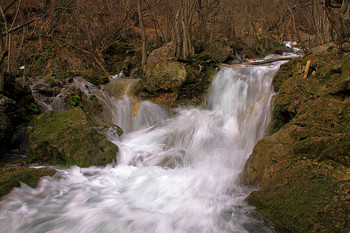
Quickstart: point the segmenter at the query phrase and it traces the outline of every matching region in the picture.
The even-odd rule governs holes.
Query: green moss
[[[78,95],[73,95],[70,100],[69,103],[72,108],[77,107],[83,108],[84,106],[82,102],[82,100],[80,96]]]
[[[347,232],[348,225],[346,217],[349,212],[349,207],[344,206],[336,200],[334,193],[342,189],[344,185],[349,185],[349,182],[339,181],[336,182],[329,179],[329,168],[325,165],[320,165],[316,163],[309,163],[307,164],[297,163],[288,168],[290,173],[298,172],[298,175],[289,174],[289,177],[283,177],[287,182],[276,190],[271,192],[266,192],[263,190],[252,193],[247,200],[249,204],[256,206],[259,213],[267,218],[272,220],[278,225],[293,232]],[[338,214],[329,209],[338,206]],[[305,189],[307,186],[307,192]]]
[[[55,170],[49,169],[44,168],[38,169],[23,167],[11,167],[9,168],[0,168],[0,197],[1,197],[9,193],[14,187],[18,187],[20,186],[20,182],[24,183],[33,188],[35,188],[37,185],[41,177],[46,176],[51,176],[55,174],[56,172]]]
[[[30,163],[34,163],[54,165],[69,166],[74,164],[85,167],[93,165],[101,166],[112,162],[116,157],[118,147],[106,139],[101,132],[95,128],[104,126],[95,125],[99,122],[94,121],[89,117],[78,107],[68,111],[56,112],[48,111],[41,115],[35,120],[33,129],[29,137],[29,154],[26,160]]]

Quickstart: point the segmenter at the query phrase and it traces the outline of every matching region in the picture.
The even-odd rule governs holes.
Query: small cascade
[[[165,110],[161,107],[149,101],[139,101],[132,95],[131,90],[138,80],[126,80],[118,79],[112,81],[106,85],[101,90],[92,92],[98,97],[100,103],[102,104],[104,108],[103,112],[100,116],[101,119],[115,124],[122,128],[125,133],[130,132],[134,130],[161,124],[168,117]]]
[[[82,86],[88,94],[95,94],[108,110],[105,117],[110,117],[126,131],[125,135],[114,141],[120,148],[117,158],[118,166],[60,169],[61,178],[43,178],[38,188],[34,190],[25,186],[12,192],[0,202],[0,228],[5,232],[117,232],[132,233],[136,232],[163,233],[214,233],[277,232],[253,212],[253,208],[243,202],[247,195],[239,184],[239,175],[256,142],[264,136],[270,117],[270,104],[273,93],[271,86],[272,78],[283,62],[276,62],[269,65],[223,67],[213,80],[207,109],[198,109],[191,107],[177,109],[173,118],[167,118],[163,109],[148,101],[138,103],[128,96],[128,90],[133,84],[129,83],[116,97],[108,93],[108,86],[103,90],[95,90]]]
[[[124,132],[128,132],[145,127],[149,127],[161,124],[168,117],[166,111],[161,107],[149,101],[139,101],[130,93],[133,86],[139,80],[121,79],[113,79],[101,88],[94,85],[82,79],[75,78],[70,86],[73,86],[81,90],[86,96],[95,95],[103,107],[103,112],[98,117],[108,122],[113,123],[122,128]],[[68,91],[66,88],[62,88],[60,93],[54,97],[47,97],[46,95],[40,94],[40,88],[46,84],[40,84],[32,86],[32,93],[42,112],[49,110],[58,111],[63,111],[69,109],[64,100],[64,98]]]

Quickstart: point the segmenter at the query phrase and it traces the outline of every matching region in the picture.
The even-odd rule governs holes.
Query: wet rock
[[[46,176],[53,176],[56,172],[55,170],[44,168],[38,169],[23,167],[11,167],[7,168],[0,168],[0,198],[5,195],[9,193],[12,189],[16,187],[20,187],[20,183],[24,183],[29,186],[33,188],[35,188],[37,185],[41,177]]]
[[[48,97],[52,97],[56,96],[56,92],[54,88],[53,88],[48,84],[44,82],[40,82],[32,86],[32,90],[40,94]]]
[[[57,111],[59,112],[48,111],[38,117],[34,122],[33,129],[29,137],[29,153],[27,159],[28,163],[34,163],[65,166],[76,165],[83,167],[87,167],[92,165],[103,166],[115,160],[118,147],[105,138],[96,127],[105,125],[101,125],[83,112],[79,107],[68,111]]]

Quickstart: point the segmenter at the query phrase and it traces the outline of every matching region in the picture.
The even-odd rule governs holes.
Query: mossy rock
[[[145,75],[142,79],[137,85],[135,89],[137,95],[144,99],[149,99],[159,104],[173,106],[175,102],[178,97],[178,92],[182,85],[186,79],[186,72],[185,65],[179,62],[170,61],[172,62],[163,62],[147,66]]]
[[[30,163],[36,163],[48,165],[55,165],[66,166],[77,165],[82,167],[86,167],[94,165],[103,166],[115,160],[118,147],[106,139],[96,128],[100,126],[79,108],[75,108],[68,111],[48,111],[38,117],[34,122],[33,129],[29,137],[29,154],[26,160]]]
[[[323,54],[313,53],[299,59],[289,62],[282,66],[280,71],[275,75],[273,82],[274,89],[279,92],[274,101],[273,113],[273,117],[269,130],[271,134],[276,132],[295,117],[304,103],[311,101],[311,102],[324,95],[331,95],[335,98],[343,99],[350,94],[350,55],[348,54],[341,57],[336,52],[328,52]],[[310,67],[308,74],[305,74],[305,67],[308,61],[312,61]]]
[[[23,167],[11,167],[7,168],[0,168],[0,198],[9,193],[13,188],[18,187],[19,187],[21,182],[33,188],[35,188],[37,185],[41,177],[46,176],[53,176],[56,172],[56,171],[52,169],[42,168],[38,169]]]
[[[174,62],[162,62],[158,64],[149,66],[148,65],[145,77],[136,86],[135,91],[137,96],[143,99],[148,99],[156,103],[172,107],[182,105],[196,105],[198,106],[204,103],[205,96],[212,80],[217,71],[217,67],[215,64],[198,62],[196,61],[189,61],[186,63]]]
[[[65,96],[65,103],[72,109],[78,107],[82,109],[85,113],[93,115],[97,115],[101,113],[103,111],[103,107],[99,102],[96,96],[94,95],[86,95],[81,89],[74,86],[71,86]]]
[[[105,75],[101,75],[101,74],[97,72],[92,69],[90,69],[86,70],[80,71],[81,76],[86,80],[91,83],[95,85],[100,85],[105,84],[109,82],[109,78]]]
[[[255,147],[245,166],[242,176],[242,182],[248,185],[259,186],[259,190],[251,193],[247,199],[248,203],[256,207],[259,213],[280,226],[292,232],[348,232],[350,228],[349,216],[350,212],[350,120],[349,75],[349,55],[340,56],[334,53],[326,53],[324,54],[309,54],[299,61],[291,65],[291,73],[281,78],[284,80],[280,86],[279,93],[275,101],[273,120],[276,127],[275,133],[259,141]],[[311,66],[308,74],[303,73],[307,60],[311,60]]]

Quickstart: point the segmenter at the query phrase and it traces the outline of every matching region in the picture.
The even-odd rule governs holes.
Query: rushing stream
[[[135,114],[132,109],[132,105],[127,96],[115,101],[114,105],[121,104],[128,113],[123,117],[121,111],[113,116],[127,133],[114,141],[120,148],[117,158],[118,166],[60,169],[60,179],[48,177],[42,179],[38,188],[32,189],[26,186],[14,190],[0,202],[0,232],[71,232],[170,233],[175,232],[179,233],[264,232],[274,232],[273,228],[260,219],[244,201],[247,194],[240,185],[239,176],[248,157],[257,141],[263,137],[270,117],[270,104],[273,94],[271,87],[272,77],[277,71],[282,62],[278,62],[263,66],[249,66],[223,67],[213,80],[211,90],[208,96],[208,108],[204,110],[191,107],[177,109],[174,117],[166,119],[164,111],[158,106],[150,102],[141,102]]]

